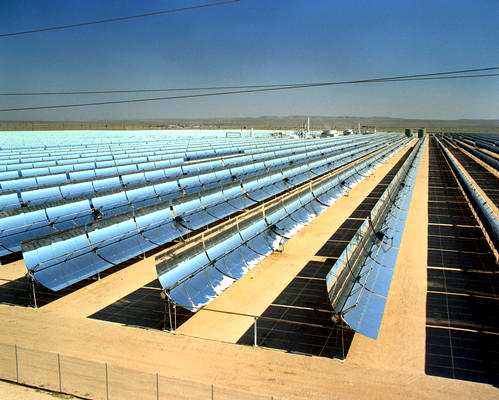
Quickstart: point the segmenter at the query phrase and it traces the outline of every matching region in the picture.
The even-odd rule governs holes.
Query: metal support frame
[[[163,298],[164,303],[163,322],[163,330],[167,330],[167,316],[168,316],[170,324],[170,329],[171,327],[171,316],[169,312],[169,309],[168,304],[166,298]],[[162,296],[164,293],[163,291]]]
[[[163,329],[168,330],[174,333],[177,327],[177,321],[176,302],[172,301],[168,293],[164,291],[162,293],[162,297],[164,301],[164,318]],[[167,318],[168,316],[169,329],[166,328]]]
[[[257,338],[258,338],[257,331],[257,324],[258,318],[256,315],[254,318],[254,347],[258,347]]]
[[[33,298],[33,304],[34,308],[38,308],[37,300],[36,295],[36,283],[33,277],[31,276],[29,276],[29,278],[31,286]]]
[[[173,306],[174,314],[174,331],[176,331],[177,327],[177,319],[176,304],[172,302]]]

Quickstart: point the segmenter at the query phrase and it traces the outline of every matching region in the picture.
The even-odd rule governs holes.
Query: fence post
[[[157,400],[159,400],[160,396],[159,391],[159,374],[157,371],[156,376],[156,388],[157,396]]]
[[[254,346],[256,347],[258,346],[257,339],[257,321],[258,317],[255,316],[254,319]]]
[[[214,400],[214,384],[212,384],[211,387],[211,400]]]
[[[106,385],[106,399],[109,400],[109,387],[108,370],[108,365],[106,361],[105,365],[105,369]]]
[[[16,369],[16,380],[18,384],[19,382],[19,370],[18,353],[18,348],[16,343],[15,345],[15,351]]]
[[[61,360],[60,353],[57,354],[58,366],[59,384],[59,392],[63,393],[62,392],[62,383],[61,366]]]

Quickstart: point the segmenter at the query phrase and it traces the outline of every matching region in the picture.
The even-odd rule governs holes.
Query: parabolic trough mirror
[[[356,233],[326,276],[327,290],[336,318],[342,319],[354,330],[374,339],[378,337],[387,298],[395,267],[417,173],[418,166],[423,152],[423,139],[415,147],[373,208],[368,217],[358,229]]]
[[[205,188],[202,184],[200,192],[191,192],[177,199],[168,198],[159,204],[151,205],[122,214],[94,220],[82,227],[78,227],[22,243],[23,256],[30,276],[37,282],[52,290],[58,291],[71,285],[182,237],[187,234],[194,232],[259,202],[281,193],[288,191],[308,180],[347,164],[352,161],[388,145],[392,147],[404,143],[404,139],[394,135],[388,139],[384,137],[340,154],[324,152],[311,160],[305,158],[300,162],[294,161],[285,168],[281,164],[266,167],[262,166],[256,176],[243,173],[234,180],[219,182],[216,173],[213,177],[213,182],[218,182],[218,187]],[[190,187],[179,179],[178,184],[188,192]]]
[[[245,273],[271,252],[280,250],[289,238],[293,235],[305,224],[325,210],[354,185],[363,179],[378,165],[382,163],[409,140],[398,140],[377,154],[334,174],[329,174],[274,201],[248,212],[247,216],[240,216],[221,230],[206,237],[202,236],[198,241],[186,247],[166,251],[157,257],[157,269],[159,281],[169,302],[195,312],[222,293],[225,289],[245,275]]]

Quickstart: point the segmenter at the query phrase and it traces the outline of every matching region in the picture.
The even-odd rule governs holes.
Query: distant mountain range
[[[0,121],[0,130],[33,130],[90,129],[163,129],[167,128],[176,129],[188,128],[225,129],[238,129],[242,127],[260,129],[299,129],[304,127],[307,116],[303,115],[296,115],[292,116],[273,116],[222,118],[193,118],[137,120],[117,121],[69,121],[65,122],[57,121]],[[401,131],[406,128],[414,128],[425,127],[430,130],[439,131],[499,132],[499,119],[463,119],[449,120],[396,118],[386,117],[330,116],[309,116],[311,129],[344,129],[355,128],[359,125],[375,126],[379,130]]]

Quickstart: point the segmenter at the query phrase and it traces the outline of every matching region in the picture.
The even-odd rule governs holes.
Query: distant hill
[[[293,116],[265,116],[255,117],[186,119],[164,119],[117,121],[71,121],[65,122],[51,121],[0,121],[0,130],[64,130],[87,129],[109,129],[113,130],[126,129],[186,129],[190,128],[221,129],[238,129],[242,127],[261,129],[298,129],[303,127],[307,117],[303,115]],[[310,116],[311,129],[328,129],[332,128],[343,129],[355,128],[359,125],[365,125],[374,126],[379,130],[402,131],[406,128],[426,127],[431,131],[487,132],[499,133],[499,119],[468,119],[446,120],[422,119],[412,119],[381,117],[333,116]]]

